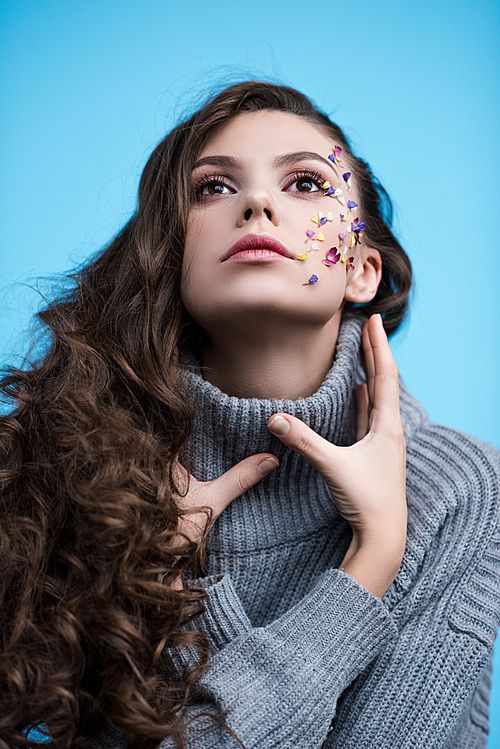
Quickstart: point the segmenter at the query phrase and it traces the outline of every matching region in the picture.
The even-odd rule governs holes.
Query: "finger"
[[[356,441],[360,441],[367,434],[369,427],[369,421],[370,407],[368,393],[368,389],[366,384],[362,384],[357,388],[355,392],[357,408],[357,428]]]
[[[398,369],[392,354],[380,315],[370,317],[368,332],[372,351],[375,370],[373,399],[372,403],[374,411],[384,419],[399,419],[399,380]]]
[[[368,395],[371,405],[373,402],[375,383],[375,365],[372,346],[369,333],[370,320],[365,324],[362,333],[362,343],[363,341],[362,356],[363,364],[366,376],[366,380],[368,388]]]
[[[285,444],[304,457],[321,473],[331,466],[332,458],[332,451],[340,449],[330,443],[297,418],[288,414],[279,413],[272,416],[267,423],[269,430]]]
[[[215,519],[231,502],[260,481],[280,464],[276,457],[270,454],[257,454],[249,457],[241,461],[216,479],[206,484],[203,491],[205,501],[213,507]]]

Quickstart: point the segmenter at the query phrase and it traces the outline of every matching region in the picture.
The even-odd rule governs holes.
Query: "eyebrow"
[[[337,171],[331,161],[314,152],[304,151],[293,152],[276,157],[273,162],[273,167],[278,168],[282,166],[290,165],[300,161],[313,160],[318,161],[332,169],[337,176]],[[241,161],[231,156],[214,155],[200,158],[194,165],[193,170],[197,168],[208,164],[225,168],[241,169],[243,165]]]

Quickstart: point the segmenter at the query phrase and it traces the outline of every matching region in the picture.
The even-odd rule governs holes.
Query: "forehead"
[[[291,151],[315,151],[327,158],[332,149],[332,141],[319,127],[303,117],[286,112],[263,110],[263,111],[243,113],[236,116],[219,129],[203,149],[199,156],[207,156],[225,153],[244,155],[246,152],[250,155],[283,153]]]

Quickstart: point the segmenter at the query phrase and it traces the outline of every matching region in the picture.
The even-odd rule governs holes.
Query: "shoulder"
[[[409,474],[418,486],[419,481],[427,489],[433,487],[440,493],[444,492],[450,496],[462,497],[463,501],[475,499],[477,504],[483,501],[498,501],[500,484],[500,450],[493,445],[453,428],[429,421],[425,410],[408,390],[402,381],[400,387],[400,407],[406,438]]]
[[[418,609],[426,601],[446,608],[451,625],[489,644],[496,634],[500,610],[500,451],[492,445],[455,429],[428,421],[424,410],[402,384],[401,409],[407,444],[407,485],[408,525],[407,544],[402,567],[386,601],[392,608],[404,599],[413,608],[408,599],[414,599]]]

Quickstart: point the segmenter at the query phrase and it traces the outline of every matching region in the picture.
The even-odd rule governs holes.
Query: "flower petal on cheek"
[[[332,247],[328,252],[326,258],[322,260],[323,264],[328,266],[336,264],[340,261],[341,255],[336,248]]]
[[[303,253],[303,254],[297,257],[297,259],[302,261],[308,259],[308,253]]]
[[[314,237],[315,233],[313,230],[309,230],[309,228],[306,232],[309,239],[310,238]]]
[[[343,192],[340,188],[336,188],[333,192],[329,193],[332,197],[336,198],[341,205],[345,205],[345,199],[343,196]]]
[[[301,284],[304,285],[312,285],[318,283],[319,280],[317,275],[312,274],[307,283]]]
[[[349,200],[347,204],[348,210],[353,210],[358,207],[358,204],[351,200]]]
[[[350,181],[351,173],[349,172],[347,172],[342,175],[342,176],[347,185],[348,190],[350,191],[351,189],[351,179]]]

